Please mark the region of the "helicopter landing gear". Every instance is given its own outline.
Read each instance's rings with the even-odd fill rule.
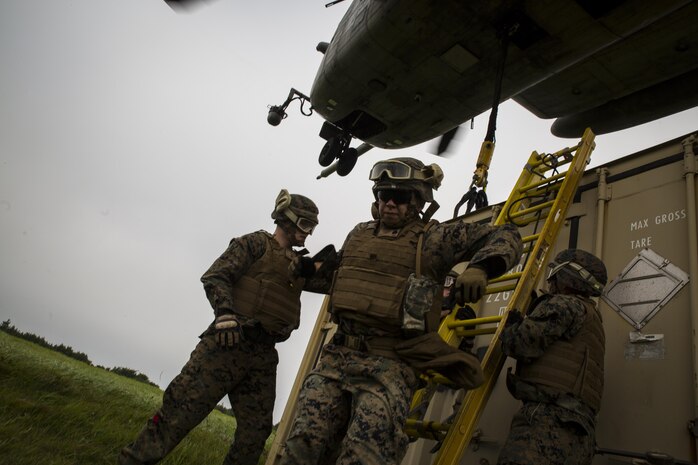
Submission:
[[[358,157],[358,153],[356,148],[347,148],[339,155],[339,159],[337,167],[337,174],[340,176],[345,176],[351,172],[355,165]]]
[[[319,164],[324,167],[328,167],[337,159],[336,170],[340,176],[346,176],[354,167],[358,157],[358,149],[350,147],[352,136],[350,132],[332,124],[327,121],[323,124],[319,136],[327,141],[326,142],[320,152],[318,160]]]
[[[338,160],[337,165],[337,173],[341,176],[346,176],[355,166],[358,156],[357,149],[349,147],[351,139],[343,134],[338,134],[328,138],[320,152],[318,161],[321,166],[326,167],[330,165],[336,159]]]
[[[335,159],[339,157],[342,152],[343,147],[342,140],[338,137],[332,137],[326,142],[320,152],[318,161],[321,166],[326,167],[330,165]]]

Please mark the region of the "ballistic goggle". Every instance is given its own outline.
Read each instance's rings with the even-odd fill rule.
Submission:
[[[425,180],[429,177],[421,170],[417,170],[402,161],[396,160],[387,160],[375,164],[372,169],[369,176],[369,180],[374,181],[380,180],[384,175],[393,180]]]
[[[310,219],[297,215],[290,209],[286,209],[283,214],[299,229],[303,232],[307,234],[312,234],[314,230],[318,223]]]
[[[591,286],[596,291],[600,293],[603,291],[604,287],[590,272],[576,262],[570,261],[566,261],[559,264],[552,262],[547,265],[551,268],[547,280],[550,280],[553,276],[566,267],[574,271],[577,275]]]
[[[410,203],[413,194],[411,190],[382,189],[378,189],[376,192],[376,196],[378,200],[381,200],[387,203],[391,200],[397,205]]]

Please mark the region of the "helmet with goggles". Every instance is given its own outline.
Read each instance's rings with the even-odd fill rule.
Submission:
[[[600,296],[607,282],[607,271],[603,262],[591,253],[578,249],[567,249],[560,252],[548,265],[551,269],[547,279],[550,280],[555,279],[560,287],[564,287],[572,290],[584,295]]]
[[[303,195],[295,194],[290,194],[286,189],[282,189],[276,198],[275,207],[271,215],[275,222],[288,221],[295,225],[299,229],[305,233],[311,234],[318,223],[318,216],[319,210],[313,201]]]
[[[395,190],[416,191],[424,202],[433,202],[433,189],[438,189],[443,178],[443,172],[437,164],[433,164],[426,166],[419,160],[407,157],[401,157],[377,162],[370,171],[369,180],[374,181],[373,192],[377,199],[380,191]]]

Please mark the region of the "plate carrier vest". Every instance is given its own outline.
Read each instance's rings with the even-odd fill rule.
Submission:
[[[343,248],[341,265],[337,271],[332,288],[330,310],[336,316],[350,313],[352,319],[369,324],[373,323],[377,320],[383,323],[388,330],[400,329],[402,325],[402,317],[404,296],[409,275],[415,272],[417,251],[419,238],[425,230],[425,224],[419,220],[405,226],[396,237],[377,235],[378,221],[373,221],[367,228],[354,233]],[[365,320],[362,316],[370,317]]]
[[[261,231],[266,238],[267,246],[263,256],[251,265],[247,273],[236,282],[233,287],[233,294],[236,310],[240,315],[257,320],[267,332],[279,336],[279,340],[285,340],[293,330],[299,326],[301,305],[300,298],[304,283],[304,278],[293,279],[289,271],[289,266],[296,252],[281,247],[271,234],[265,231]]]
[[[580,331],[570,340],[558,340],[550,346],[542,356],[527,364],[519,363],[517,367],[517,376],[528,382],[550,387],[565,393],[570,394],[584,401],[595,413],[599,411],[603,388],[604,372],[603,368],[605,344],[605,337],[601,317],[596,305],[590,300],[571,295],[567,297],[579,299],[586,308],[586,318]]]

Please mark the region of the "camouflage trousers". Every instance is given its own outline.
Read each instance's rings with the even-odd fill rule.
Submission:
[[[406,452],[408,440],[403,428],[416,381],[415,373],[403,362],[384,357],[371,355],[328,343],[324,349],[317,368],[306,378],[299,397],[297,411],[279,465],[322,465],[334,463],[338,465],[398,465]]]
[[[256,465],[272,428],[272,422],[278,354],[273,344],[264,344],[248,340],[242,341],[231,349],[219,349],[212,334],[202,338],[179,375],[173,379],[165,391],[161,408],[151,417],[134,442],[122,449],[118,463],[122,465],[154,465],[163,458],[196,426],[208,415],[226,394],[229,398],[237,423],[234,439],[223,465]]]
[[[593,432],[589,432],[584,426],[575,420],[576,416],[573,412],[553,404],[533,402],[524,402],[523,406],[513,417],[508,438],[500,453],[498,460],[498,465],[586,465],[591,464],[593,458],[595,446],[595,438]]]

